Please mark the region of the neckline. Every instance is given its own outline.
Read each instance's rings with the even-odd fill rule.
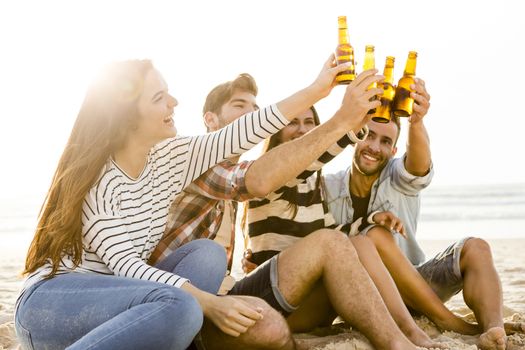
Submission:
[[[110,159],[113,165],[125,176],[130,180],[134,182],[136,182],[140,180],[143,176],[149,164],[149,159],[147,159],[146,163],[138,177],[135,178],[131,176],[117,164],[113,157],[110,157]]]

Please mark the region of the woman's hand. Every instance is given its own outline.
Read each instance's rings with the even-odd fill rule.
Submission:
[[[220,330],[229,335],[236,337],[245,332],[259,320],[263,318],[262,312],[261,308],[252,306],[245,301],[234,296],[217,296],[201,290],[188,282],[183,284],[181,288],[189,293],[197,299],[202,309],[204,316],[211,320]]]
[[[206,305],[206,307],[203,306],[204,315],[208,318],[223,332],[231,336],[237,337],[245,332],[259,320],[263,319],[262,310],[261,308],[252,306],[243,300],[234,296],[214,296],[214,298],[210,299]]]
[[[258,267],[259,266],[251,261],[250,260],[252,256],[252,252],[251,249],[246,249],[244,252],[243,257],[241,261],[242,263],[242,267],[243,271],[247,274],[254,270],[254,269]]]
[[[387,230],[394,231],[402,235],[406,240],[407,236],[402,222],[396,215],[389,211],[384,211],[375,214],[372,219],[375,223],[387,229]]]
[[[337,81],[335,79],[338,73],[342,72],[346,70],[350,67],[349,63],[336,64],[335,55],[332,53],[323,65],[323,66],[315,81],[310,85],[323,97],[328,96],[333,88],[337,85]]]

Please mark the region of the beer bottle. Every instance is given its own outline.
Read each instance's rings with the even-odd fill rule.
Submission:
[[[348,70],[338,73],[336,77],[336,81],[340,84],[348,84],[355,79],[354,51],[352,46],[350,45],[348,36],[346,16],[339,16],[338,19],[338,45],[336,49],[336,58],[337,64],[345,63],[350,62],[351,64]]]
[[[384,90],[383,94],[380,99],[381,104],[376,110],[375,116],[372,119],[377,122],[388,123],[391,118],[391,104],[394,98],[395,94],[395,88],[393,85],[394,81],[393,78],[394,64],[395,58],[392,56],[388,56],[387,55],[383,74],[385,78],[383,82],[378,85]]]
[[[375,69],[375,56],[374,49],[375,49],[373,45],[366,45],[365,48],[365,54],[363,66],[363,71],[371,69]],[[375,82],[368,86],[367,90],[369,90],[377,87],[377,83]],[[368,110],[370,111],[366,114],[374,114],[376,111],[375,107],[374,109]],[[377,99],[377,96],[373,96],[370,100],[372,101]]]
[[[414,100],[410,96],[410,94],[413,90],[410,89],[410,85],[415,83],[414,79],[416,72],[417,52],[410,50],[406,64],[405,69],[403,76],[399,81],[395,92],[395,96],[392,109],[395,116],[406,117],[410,116],[413,112],[413,106]]]

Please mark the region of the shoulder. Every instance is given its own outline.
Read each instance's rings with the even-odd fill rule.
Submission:
[[[332,174],[323,174],[323,181],[326,192],[327,201],[331,201],[345,195],[347,187],[348,180],[350,175],[349,172],[350,168],[340,171]]]

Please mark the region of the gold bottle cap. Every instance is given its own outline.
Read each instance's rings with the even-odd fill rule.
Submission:
[[[346,16],[338,16],[338,24],[340,28],[347,28],[347,20]]]

